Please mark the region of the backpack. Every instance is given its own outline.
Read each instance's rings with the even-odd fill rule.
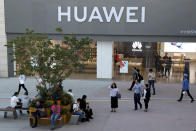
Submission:
[[[73,111],[73,105],[76,103],[72,103],[71,106],[70,112],[73,113],[74,109]]]
[[[143,80],[143,76],[142,75],[138,73],[137,78],[139,81]]]
[[[150,90],[150,88],[147,88],[146,91],[147,91],[146,96],[147,99],[150,99],[151,95]]]

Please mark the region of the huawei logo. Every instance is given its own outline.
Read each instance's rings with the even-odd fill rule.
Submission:
[[[142,43],[140,42],[133,42],[132,47],[133,47],[132,51],[142,51]]]

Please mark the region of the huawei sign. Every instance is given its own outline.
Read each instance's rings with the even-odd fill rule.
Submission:
[[[132,47],[133,48],[132,51],[137,51],[142,52],[142,43],[140,42],[133,42]]]

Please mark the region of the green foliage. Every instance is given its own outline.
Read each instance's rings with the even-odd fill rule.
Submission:
[[[9,48],[13,48],[13,52],[11,53],[14,57],[13,61],[16,61],[17,70],[17,74],[22,73],[29,76],[37,76],[42,79],[43,87],[38,88],[40,96],[45,99],[50,99],[55,90],[51,90],[49,89],[58,87],[59,81],[63,80],[71,75],[75,71],[80,71],[84,65],[81,61],[85,61],[89,59],[90,53],[90,47],[89,45],[92,41],[88,38],[77,39],[75,36],[70,37],[63,35],[64,42],[63,46],[59,44],[53,44],[46,34],[37,34],[32,30],[27,29],[22,37],[17,37],[9,41],[7,47]],[[58,32],[62,32],[62,29],[58,27],[56,30]]]
[[[62,105],[68,105],[73,103],[74,101],[72,96],[65,92],[64,93],[61,100]]]
[[[43,108],[52,108],[50,107],[54,104],[47,102],[45,102],[43,106],[45,107]]]
[[[29,107],[35,107],[36,103],[36,100],[32,99],[34,100],[30,100],[29,103]]]
[[[61,115],[63,115],[67,114],[68,110],[65,108],[61,108]]]

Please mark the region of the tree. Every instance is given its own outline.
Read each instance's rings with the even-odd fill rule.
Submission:
[[[47,89],[52,88],[54,88],[58,86],[59,82],[70,76],[72,72],[77,70],[80,71],[83,69],[84,65],[81,61],[85,61],[89,59],[90,50],[90,46],[91,40],[88,38],[83,38],[79,40],[74,36],[70,37],[63,35],[64,41],[63,40],[64,45],[57,44],[53,44],[46,34],[37,34],[32,30],[27,29],[23,36],[14,38],[8,42],[8,48],[13,48],[13,52],[10,54],[15,56],[13,60],[16,61],[17,67],[17,73],[24,73],[25,75],[32,76],[38,76],[42,81],[43,88]],[[62,32],[61,28],[56,28],[57,32]]]

